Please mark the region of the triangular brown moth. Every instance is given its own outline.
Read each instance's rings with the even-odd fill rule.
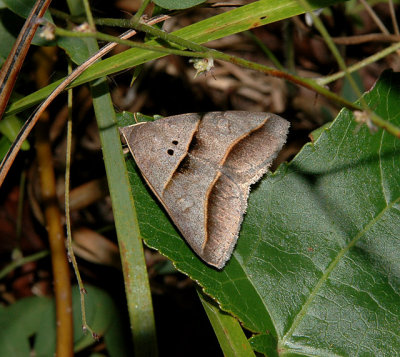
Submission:
[[[210,112],[202,114],[195,113],[172,116],[150,122],[141,123],[125,127],[120,129],[137,164],[144,178],[190,246],[205,262],[220,269],[224,267],[231,255],[237,240],[241,223],[247,206],[250,185],[258,181],[267,170],[285,142],[290,122],[272,113],[257,113],[238,111],[226,112]]]

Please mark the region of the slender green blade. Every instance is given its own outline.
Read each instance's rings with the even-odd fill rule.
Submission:
[[[225,356],[246,357],[255,357],[253,350],[244,333],[240,324],[236,318],[220,310],[218,306],[208,297],[201,292],[198,293],[198,294],[205,311],[211,323],[219,342],[221,348]]]
[[[112,204],[121,258],[129,316],[132,328],[132,334],[136,356],[156,356],[158,353],[152,301],[142,243],[140,235],[135,207],[131,192],[119,134],[117,122],[106,78],[100,78],[90,83],[93,102],[102,147],[103,157]],[[97,42],[92,38],[87,43],[87,51],[92,54],[98,50]],[[74,11],[79,11],[80,2],[70,0],[71,7],[74,7]]]
[[[174,35],[179,36],[184,39],[197,43],[204,43],[250,29],[302,14],[304,10],[299,4],[297,0],[283,0],[279,1],[261,0],[249,4],[212,17],[181,29],[174,32]],[[95,79],[133,67],[164,56],[166,54],[140,49],[130,49],[121,53],[94,64],[72,83],[72,87],[85,83]],[[6,114],[16,113],[28,108],[48,97],[51,92],[60,84],[62,79],[39,90],[32,94],[12,103],[7,109]],[[328,0],[314,0],[310,5],[315,9],[332,5],[342,1]],[[147,44],[158,45],[156,41],[151,41]]]

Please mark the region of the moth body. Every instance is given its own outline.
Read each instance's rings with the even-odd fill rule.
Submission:
[[[150,187],[156,195],[192,249],[207,263],[221,269],[229,259],[236,243],[244,213],[247,207],[250,185],[258,181],[267,170],[285,142],[289,123],[278,116],[268,113],[232,112],[210,112],[203,114],[188,114],[178,115],[122,128],[121,131],[138,166]]]

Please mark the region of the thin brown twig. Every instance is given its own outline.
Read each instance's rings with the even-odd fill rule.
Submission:
[[[398,35],[385,34],[377,33],[370,33],[372,34],[358,35],[354,36],[336,37],[332,37],[332,40],[337,44],[350,45],[354,45],[369,42],[387,42],[391,43],[400,42],[400,36]]]
[[[217,3],[209,3],[208,6],[212,8],[229,7],[239,7],[243,5],[243,4],[239,2],[235,4],[236,3],[219,2],[215,2]],[[206,4],[205,6],[207,6]]]
[[[362,4],[373,20],[382,32],[383,33],[388,35],[390,33],[386,27],[369,4],[365,1],[367,0],[359,0]]]
[[[31,43],[39,24],[38,19],[42,18],[51,2],[51,0],[37,0],[22,28],[11,51],[8,56],[0,71],[0,120],[1,120],[17,78]]]
[[[42,114],[54,99],[70,84],[91,65],[114,48],[118,44],[114,43],[108,43],[94,55],[74,70],[48,97],[35,111],[31,117],[24,124],[14,142],[2,161],[0,165],[0,188],[7,174],[18,153],[21,146],[24,141],[28,136]],[[167,14],[150,19],[146,24],[152,25],[164,21],[170,17]],[[129,30],[119,37],[123,39],[128,39],[136,34],[136,30]]]
[[[394,7],[393,0],[389,0],[389,8],[392,21],[394,32],[396,35],[400,35],[398,23],[396,17],[396,15]]]
[[[63,227],[61,221],[61,214],[58,203],[56,188],[56,180],[54,170],[52,153],[49,135],[49,113],[46,111],[41,114],[36,133],[36,150],[39,169],[41,193],[44,205],[45,220],[51,254],[53,274],[54,293],[56,304],[56,356],[61,357],[68,357],[73,356],[74,341],[72,311],[72,297],[70,275],[69,267],[65,245],[65,239]],[[36,56],[38,79],[39,85],[45,85],[49,77],[49,71],[53,65],[50,62],[55,52],[56,48],[52,47],[43,47],[39,53],[46,54],[40,58]]]
[[[331,37],[334,43],[342,45],[353,45],[360,44],[368,42],[372,42],[393,43],[400,42],[400,38],[399,34],[395,35],[382,33],[371,33],[369,34],[357,35],[351,36],[335,37]],[[324,41],[323,37],[318,34],[313,33],[311,28],[302,21],[297,16],[291,19],[297,26],[301,28],[301,30],[319,40]]]

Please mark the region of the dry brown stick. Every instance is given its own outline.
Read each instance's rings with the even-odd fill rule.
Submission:
[[[389,8],[392,21],[394,32],[396,35],[400,35],[399,28],[396,17],[396,14],[393,2],[393,0],[389,0]]]
[[[36,110],[32,116],[25,122],[14,142],[4,158],[0,165],[0,188],[8,172],[22,144],[33,128],[41,115],[52,101],[71,83],[83,72],[98,59],[106,54],[118,44],[114,43],[109,43],[101,49],[97,53],[75,69],[48,97]],[[168,14],[154,18],[145,23],[152,25],[165,20],[169,18]],[[136,34],[136,30],[129,30],[119,37],[123,39],[128,39]]]
[[[56,356],[61,357],[69,357],[73,356],[73,329],[72,306],[72,296],[70,274],[67,253],[65,246],[65,237],[61,219],[56,190],[56,181],[49,135],[49,116],[47,111],[43,112],[39,121],[36,133],[36,148],[40,179],[41,194],[44,205],[45,221],[51,254],[56,312],[56,334],[57,338],[56,349]],[[42,48],[39,53],[43,55],[35,57],[38,68],[37,72],[37,81],[40,86],[45,85],[50,75],[49,71],[52,67],[52,60],[55,54],[56,48],[52,47]]]
[[[389,43],[394,42],[392,43],[399,42],[400,40],[400,36],[398,35],[385,34],[377,33],[372,33],[370,34],[358,35],[354,36],[334,37],[332,39],[336,44],[351,45],[359,44],[369,42],[380,42],[384,43],[389,42]]]
[[[378,16],[372,8],[367,2],[366,0],[359,0],[359,1],[364,7],[372,19],[381,31],[385,34],[391,34]]]
[[[38,125],[38,129],[36,137],[36,146],[37,158],[39,165],[42,198],[44,202],[44,208],[46,227],[48,234],[52,263],[54,291],[56,303],[56,329],[57,341],[56,356],[61,357],[69,357],[73,356],[73,330],[71,289],[69,268],[65,246],[65,238],[61,222],[61,214],[59,210],[56,193],[54,171],[48,133],[48,116],[44,113]]]
[[[379,33],[372,33],[368,34],[350,36],[332,37],[333,42],[337,44],[344,45],[354,45],[369,42],[374,42],[391,43],[400,42],[400,36],[398,35]],[[291,19],[295,24],[301,28],[305,33],[309,34],[311,33],[314,38],[324,41],[323,37],[319,35],[312,33],[312,29],[309,27],[302,21],[297,16]]]
[[[11,51],[1,69],[0,74],[0,119],[1,119],[5,110],[16,80],[36,31],[39,25],[39,19],[43,17],[47,9],[51,2],[51,0],[37,0],[35,6],[33,7],[29,16],[26,20]]]

